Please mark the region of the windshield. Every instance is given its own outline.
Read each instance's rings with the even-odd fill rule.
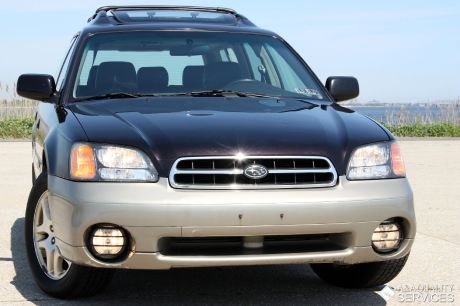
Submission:
[[[89,39],[85,47],[73,88],[73,100],[81,100],[93,97],[114,94],[152,95],[188,93],[207,91],[224,91],[271,96],[328,100],[327,96],[310,72],[288,48],[283,42],[270,36],[216,32],[160,31],[156,32],[134,32],[98,34]]]

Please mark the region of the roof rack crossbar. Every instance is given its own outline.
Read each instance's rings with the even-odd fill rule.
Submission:
[[[162,5],[123,5],[117,6],[105,6],[98,8],[94,14],[88,19],[88,23],[99,18],[105,18],[107,13],[114,11],[121,10],[171,10],[186,11],[209,12],[217,12],[230,14],[234,16],[238,21],[248,26],[256,26],[244,16],[240,14],[234,10],[229,8],[219,7],[188,6]]]
[[[241,17],[235,10],[227,8],[217,7],[212,7],[190,6],[179,6],[157,5],[137,5],[131,6],[104,6],[97,9],[95,13],[96,14],[103,11],[107,12],[113,10],[185,10],[213,12],[221,12],[231,14],[237,17]]]

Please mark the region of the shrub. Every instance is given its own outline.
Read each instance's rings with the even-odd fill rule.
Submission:
[[[448,122],[442,123],[435,123],[429,124],[417,123],[402,125],[392,125],[384,124],[394,135],[402,137],[460,137],[460,125]]]
[[[30,138],[32,130],[33,122],[34,122],[33,118],[19,118],[17,119],[4,119],[0,120],[0,138]]]

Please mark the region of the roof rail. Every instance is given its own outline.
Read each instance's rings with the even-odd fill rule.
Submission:
[[[98,8],[92,16],[88,20],[88,22],[95,20],[98,16],[102,18],[107,16],[105,15],[111,11],[124,10],[176,10],[181,11],[216,12],[225,13],[233,15],[240,22],[246,25],[251,26],[256,26],[244,16],[240,14],[234,10],[229,8],[217,7],[188,6],[162,5],[123,5],[117,6],[105,6]]]
[[[97,9],[95,13],[96,14],[103,11],[107,12],[113,10],[185,10],[215,12],[219,12],[228,13],[237,17],[241,16],[234,10],[229,8],[215,7],[188,6],[182,6],[160,5],[132,5],[134,6],[126,5],[121,6],[104,6]]]

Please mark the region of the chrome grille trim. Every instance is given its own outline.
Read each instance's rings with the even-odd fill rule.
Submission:
[[[336,185],[337,181],[337,173],[332,163],[328,158],[320,156],[246,156],[242,157],[237,155],[235,156],[214,156],[184,157],[180,158],[175,161],[170,171],[169,180],[171,187],[179,189],[208,189],[227,190],[250,189],[294,189],[331,187]],[[228,184],[216,184],[216,180],[215,175],[244,175],[244,169],[240,168],[236,168],[236,163],[248,160],[255,160],[259,161],[264,160],[293,160],[295,166],[295,160],[313,160],[313,168],[273,168],[267,167],[269,174],[282,175],[286,175],[295,174],[295,184],[282,184],[276,183],[276,175],[275,178],[275,183],[267,183],[263,184],[259,183],[241,184],[236,183]],[[323,183],[311,183],[305,184],[297,183],[296,174],[331,174],[332,178],[329,182]],[[213,177],[213,183],[202,184],[196,183],[194,178],[192,184],[186,184],[178,183],[175,179],[176,175],[205,175],[207,174]],[[212,168],[206,169],[182,169],[178,168],[179,163],[186,161],[202,161],[207,160],[212,161]],[[229,160],[229,162],[233,162],[234,168],[215,169],[215,161],[218,160]],[[328,167],[314,168],[314,160],[319,160],[327,162]]]
[[[182,170],[178,169],[176,173],[185,174],[229,174],[229,175],[233,174],[237,175],[239,174],[243,174],[243,170],[242,169],[226,170],[217,170],[213,169],[205,170]]]

